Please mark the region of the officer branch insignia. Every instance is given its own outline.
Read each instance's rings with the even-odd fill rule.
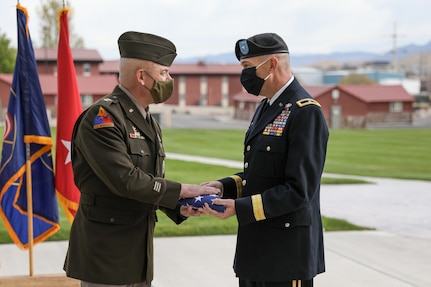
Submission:
[[[290,114],[291,113],[290,108],[293,104],[289,103],[287,105],[286,103],[284,110],[276,117],[274,121],[266,126],[263,132],[264,135],[275,136],[281,136],[285,128],[288,118]]]
[[[145,139],[145,137],[140,134],[140,133],[135,126],[132,126],[133,132],[129,134],[129,137],[135,139]]]
[[[100,106],[99,111],[93,122],[93,128],[96,129],[107,127],[114,127],[114,124],[110,116],[105,110],[102,106],[101,108]]]

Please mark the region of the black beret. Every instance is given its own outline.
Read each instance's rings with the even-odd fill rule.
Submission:
[[[289,53],[288,48],[286,44],[282,38],[278,35],[274,33],[264,33],[262,34],[258,34],[247,39],[241,39],[236,42],[235,49],[235,53],[238,60],[258,56],[270,54],[285,53]]]
[[[177,55],[175,45],[171,41],[156,35],[138,32],[128,31],[121,35],[118,40],[119,51],[122,58],[132,58],[146,60],[154,62],[164,66],[171,66],[172,63]]]

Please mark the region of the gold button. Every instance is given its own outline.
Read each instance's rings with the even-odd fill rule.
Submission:
[[[270,146],[267,146],[266,149],[268,152],[272,149],[271,148]]]
[[[251,146],[249,144],[246,148],[247,151],[250,151],[251,150]]]
[[[248,168],[248,162],[245,162],[244,167],[244,168]]]
[[[290,223],[285,223],[285,227],[287,228],[290,227]]]
[[[246,184],[246,180],[243,180],[242,183],[243,186],[247,185]]]

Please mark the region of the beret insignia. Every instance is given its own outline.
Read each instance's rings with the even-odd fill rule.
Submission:
[[[249,48],[247,42],[247,40],[242,40],[238,43],[240,51],[243,55],[247,55],[249,52]]]

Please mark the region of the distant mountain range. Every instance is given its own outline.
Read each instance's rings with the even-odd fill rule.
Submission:
[[[393,56],[392,51],[382,54],[356,51],[358,52],[336,52],[328,54],[303,54],[291,55],[291,63],[293,67],[299,67],[311,65],[322,61],[348,63],[346,62],[371,61],[391,61]],[[183,59],[178,59],[177,62],[186,63],[194,63],[203,61],[209,63],[237,63],[237,60],[233,52],[231,53],[227,53],[202,57],[195,57]],[[424,45],[419,45],[411,44],[397,48],[397,58],[400,59],[414,54],[431,52],[431,41]]]

